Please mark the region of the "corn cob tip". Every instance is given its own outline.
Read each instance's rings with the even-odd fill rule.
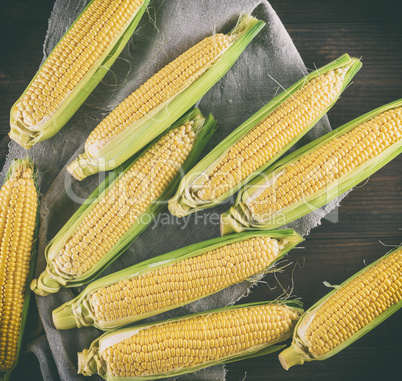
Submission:
[[[64,330],[73,328],[77,328],[78,326],[75,315],[73,312],[73,309],[71,304],[66,303],[61,306],[53,311],[52,313],[52,317],[55,328],[59,330]]]
[[[253,16],[249,14],[243,14],[239,16],[239,17],[236,25],[230,33],[231,36],[241,35],[245,33],[253,26],[259,23],[261,24],[261,28],[265,25],[265,21],[259,20]]]
[[[80,181],[92,174],[96,173],[89,170],[93,167],[89,166],[84,166],[82,165],[82,161],[87,162],[90,160],[85,153],[81,154],[69,164],[66,168],[68,173],[76,180]],[[85,172],[84,170],[85,167]]]
[[[85,376],[89,376],[93,375],[96,371],[96,362],[93,358],[93,351],[90,349],[85,349],[81,352],[77,352],[78,362],[78,367],[77,374],[81,374]],[[95,367],[94,369],[92,368]]]
[[[9,135],[10,139],[15,141],[16,142],[22,147],[26,149],[30,149],[35,143],[31,136],[28,135],[24,130],[19,127],[18,123],[14,122],[10,122],[10,131],[8,135]]]
[[[294,346],[290,346],[281,352],[278,356],[278,358],[282,366],[285,370],[289,370],[292,366],[299,365],[303,365],[304,361],[300,355],[297,351]]]
[[[236,233],[236,231],[234,227],[232,226],[231,221],[230,215],[229,211],[226,212],[221,214],[220,219],[220,232],[221,236],[223,236],[231,234]]]
[[[81,154],[68,165],[66,169],[76,180],[80,181],[91,175],[98,173],[99,171],[104,172],[116,167],[114,159],[107,160],[106,158],[94,158],[85,152]],[[193,109],[177,121],[174,125],[182,124],[191,126],[191,132],[189,135],[190,138],[195,140],[199,138],[201,133],[203,137],[203,140],[208,141],[217,127],[216,122],[212,115],[210,115],[206,118],[204,117],[199,109]],[[156,138],[156,140],[160,139],[163,134]]]
[[[77,352],[78,362],[78,367],[77,374],[81,374],[85,376],[90,376],[94,374],[98,374],[102,377],[105,376],[104,363],[99,353],[99,347],[96,345],[91,345],[90,349],[85,349],[81,352]]]
[[[33,279],[30,285],[31,290],[36,294],[42,296],[46,296],[55,293],[59,291],[61,287],[61,284],[50,275],[46,269],[37,279]]]
[[[45,296],[49,294],[41,290],[38,284],[38,279],[33,279],[30,285],[30,289],[36,294],[38,295]]]
[[[88,349],[84,349],[83,352],[78,352],[77,355],[78,363],[78,367],[77,374],[84,374],[84,368],[85,370],[87,364],[85,360],[85,352],[88,352]],[[89,374],[90,375],[93,373]]]
[[[221,214],[220,219],[220,230],[221,236],[224,236],[232,234],[239,233],[251,230],[255,230],[256,229],[249,228],[238,223],[238,222],[232,215],[232,208],[229,209],[229,210]]]
[[[35,179],[35,170],[36,172],[35,166],[31,159],[27,157],[28,158],[22,159],[14,159],[10,165],[10,166],[7,173],[6,180],[10,179],[12,176],[16,175],[19,177],[26,179],[32,178]]]

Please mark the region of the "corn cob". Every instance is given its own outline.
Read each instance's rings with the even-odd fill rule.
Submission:
[[[169,125],[197,102],[230,68],[244,49],[265,24],[250,15],[240,17],[238,24],[230,34],[216,34],[206,38],[188,50],[157,73],[129,96],[98,125],[88,138],[85,145],[85,152],[69,165],[67,169],[76,179],[80,180],[96,172],[113,169],[124,162],[156,136],[163,132]]]
[[[10,115],[10,137],[22,146],[28,149],[39,142],[48,139],[58,132],[73,115],[108,71],[132,35],[150,0],[92,0],[69,29],[48,57],[24,92],[12,107]]]
[[[347,280],[312,306],[302,317],[296,327],[293,338],[292,346],[283,351],[279,357],[282,365],[286,370],[295,365],[302,364],[306,361],[324,360],[334,355],[364,335],[402,307],[402,248],[398,248],[376,261]]]
[[[81,285],[88,282],[100,273],[109,262],[113,260],[126,249],[143,230],[151,223],[153,218],[165,207],[165,198],[171,195],[178,183],[181,170],[185,170],[193,164],[215,129],[215,122],[211,115],[206,120],[198,110],[194,110],[174,124],[169,131],[137,157],[126,167],[110,185],[101,184],[89,199],[94,201],[85,202],[53,239],[46,249],[47,266],[44,272],[31,283],[31,290],[41,295],[57,292],[62,286],[71,287]]]
[[[14,160],[9,169],[6,180],[0,191],[0,208],[1,212],[0,227],[0,289],[1,293],[0,306],[0,378],[9,379],[11,372],[17,363],[28,309],[30,292],[27,283],[32,277],[35,258],[34,238],[37,215],[38,197],[36,186],[36,177],[33,163],[28,159]]]
[[[199,243],[156,257],[97,280],[90,284],[80,295],[53,311],[53,320],[57,329],[66,329],[91,325],[104,330],[116,328],[181,306],[212,294],[227,287],[268,271],[272,268],[274,263],[300,242],[302,238],[292,230],[277,231],[272,232],[246,233],[222,238],[222,237]]]
[[[201,209],[212,207],[226,200],[245,184],[250,181],[261,171],[265,169],[281,156],[312,128],[315,124],[334,104],[361,66],[361,62],[344,54],[343,56],[303,78],[272,100],[233,132],[191,170],[182,180],[176,194],[169,202],[169,211],[176,216],[181,217]]]
[[[121,380],[151,380],[175,376],[192,372],[210,366],[239,360],[273,352],[281,346],[271,346],[290,337],[292,329],[302,312],[298,303],[294,306],[270,302],[263,302],[236,306],[173,319],[152,324],[145,324],[104,334],[92,343],[90,348],[78,354],[78,372],[87,376],[97,373],[106,380],[111,380],[117,377]]]
[[[240,194],[234,206],[227,212],[221,215],[221,234],[252,229],[271,229],[291,222],[322,206],[350,189],[368,177],[389,162],[402,151],[402,100],[398,100],[368,113],[356,119],[301,148],[279,162],[273,169],[269,169],[251,182],[249,188]]]

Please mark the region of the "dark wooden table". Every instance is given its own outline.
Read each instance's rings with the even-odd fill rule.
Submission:
[[[400,0],[348,0],[329,1],[316,0],[272,0],[271,3],[287,29],[308,68],[319,67],[344,53],[363,58],[363,68],[356,76],[353,83],[329,113],[330,122],[334,128],[374,108],[402,97],[402,23],[400,15]],[[294,283],[294,294],[302,298],[306,309],[330,290],[323,285],[323,281],[338,284],[397,245],[402,242],[402,154],[353,191],[343,202],[338,212],[331,216],[332,222],[326,220],[309,235],[302,250],[294,250],[289,258],[293,263],[294,272],[288,269],[277,276],[278,281],[271,275],[266,277],[267,285],[261,284],[253,290],[247,301],[263,300],[272,295],[268,287],[275,287],[279,295],[279,282],[286,286]],[[382,380],[400,379],[400,362],[402,358],[402,312],[398,312],[366,336],[330,360],[306,364],[302,367],[296,367],[287,372],[282,369],[274,354],[229,365],[228,380]],[[10,0],[7,4],[3,4],[0,19],[0,161],[7,154],[9,110],[34,75],[42,58],[42,45],[53,0]],[[14,380],[41,380],[38,363],[32,354],[22,355],[21,365],[14,375]]]

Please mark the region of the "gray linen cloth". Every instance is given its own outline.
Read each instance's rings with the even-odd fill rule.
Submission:
[[[205,114],[212,113],[220,126],[204,152],[209,151],[239,125],[275,96],[307,73],[302,60],[281,22],[267,1],[261,0],[153,0],[129,43],[102,82],[89,97],[85,103],[57,135],[27,151],[12,142],[8,159],[1,175],[3,179],[11,160],[29,155],[35,162],[40,172],[42,198],[40,212],[39,250],[36,271],[36,277],[45,268],[44,249],[47,243],[63,225],[83,201],[104,178],[104,174],[96,175],[77,183],[66,173],[65,164],[82,152],[85,139],[95,127],[114,107],[152,75],[193,45],[214,32],[227,32],[234,26],[238,16],[243,13],[250,13],[266,22],[266,26],[245,50],[233,67],[200,101],[199,106]],[[44,327],[45,334],[29,344],[28,349],[33,351],[39,360],[45,381],[62,380],[84,380],[83,376],[77,376],[77,352],[89,347],[90,343],[102,333],[94,328],[86,328],[58,331],[52,326],[51,311],[77,294],[82,289],[65,289],[54,295],[36,298],[39,314]],[[173,218],[168,212],[163,213],[133,244],[129,249],[101,275],[105,275],[151,257],[194,243],[219,236],[219,213],[226,211],[235,198],[231,198],[221,206],[180,219]],[[44,60],[88,1],[84,0],[56,0],[49,22],[49,26],[44,45]],[[233,304],[248,292],[253,283],[245,282],[212,296],[149,320],[154,320]],[[337,201],[292,224],[304,236],[330,211],[336,206]],[[224,366],[217,366],[197,373],[196,379],[225,380]],[[324,117],[303,140],[303,144],[330,130],[328,120]],[[180,379],[191,379],[190,375]]]

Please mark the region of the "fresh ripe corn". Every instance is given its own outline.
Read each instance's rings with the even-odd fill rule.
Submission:
[[[195,366],[199,364],[235,354],[239,352],[267,342],[276,342],[292,328],[293,322],[298,316],[296,312],[288,310],[285,306],[259,306],[246,309],[238,309],[199,317],[193,319],[157,325],[141,331],[127,339],[106,349],[101,355],[106,364],[107,370],[116,377],[142,376],[168,372],[172,370]],[[123,363],[124,368],[119,367],[120,358],[127,354],[127,362]],[[149,352],[146,340],[153,344]],[[139,350],[132,350],[133,346],[140,346]],[[168,352],[163,356],[164,351]]]
[[[258,174],[257,170],[264,170],[285,152],[313,127],[318,120],[331,108],[361,66],[360,60],[344,55],[336,60],[303,78],[272,100],[231,134],[194,168],[182,181],[176,195],[169,203],[169,208],[172,214],[181,217],[201,209],[214,206],[230,197],[234,193],[245,183],[249,181]]]
[[[102,267],[110,253],[135,224],[145,226],[151,222],[152,218],[142,218],[167,189],[182,168],[194,146],[205,121],[198,110],[194,110],[185,121],[169,131],[139,157],[115,182],[98,201],[93,202],[84,215],[75,220],[73,229],[69,221],[60,233],[61,240],[57,242],[52,242],[49,248],[52,252],[51,258],[48,258],[48,267],[39,279],[32,283],[31,288],[36,292],[52,292],[41,287],[47,283],[51,284],[54,276],[67,280],[84,279],[91,274],[98,265]],[[211,117],[205,125],[211,126]],[[63,231],[68,228],[68,232]],[[60,285],[54,289],[59,289]]]
[[[230,239],[220,238],[200,243],[154,258],[151,262],[140,263],[98,280],[88,286],[80,295],[53,311],[53,320],[57,329],[64,329],[92,325],[101,329],[114,328],[146,318],[191,302],[214,293],[258,274],[262,274],[270,269],[272,264],[303,239],[294,230],[243,234]]]
[[[373,328],[402,306],[402,248],[399,248],[349,279],[334,291],[322,299],[308,311],[302,318],[296,329],[292,346],[281,353],[280,360],[285,369],[297,364],[302,364],[306,361],[326,359],[343,349]]]
[[[159,107],[191,84],[215,62],[229,46],[234,39],[233,36],[222,34],[217,34],[208,37],[192,47],[153,76],[129,96],[104,119],[90,134],[85,144],[85,150],[91,155],[95,156],[97,151],[102,148],[116,136],[136,121],[142,118],[150,112]]]
[[[51,116],[66,98],[68,93],[76,86],[107,48],[109,43],[127,23],[142,2],[138,0],[133,1],[125,0],[118,2],[109,0],[103,1],[95,0],[77,21],[56,47],[30,85],[28,89],[16,105],[14,111],[16,118],[21,120],[29,129]],[[91,33],[92,27],[96,30]]]
[[[276,179],[275,184],[265,190],[248,204],[253,214],[263,213],[272,214],[300,200],[325,187],[330,183],[337,180],[351,172],[365,161],[375,158],[402,137],[402,107],[383,113],[350,131],[331,141],[309,155],[303,157],[285,169],[283,174]]]
[[[269,173],[265,174],[265,178],[245,192],[245,196],[241,196],[243,201],[238,211],[232,210],[222,216],[223,230],[231,224],[229,214],[233,213],[236,217],[243,213],[243,217],[251,222],[250,227],[256,226],[270,228],[275,227],[275,219],[277,215],[282,222],[280,226],[288,223],[322,205],[349,189],[366,178],[398,154],[402,147],[402,101],[397,101],[363,116],[333,132],[297,152]],[[327,193],[327,197],[323,197],[323,193]]]
[[[192,129],[193,120],[166,134],[142,156],[136,162],[104,197],[94,207],[69,238],[53,261],[59,272],[68,276],[79,276],[83,274],[103,258],[106,253],[116,244],[138,218],[161,194],[166,188],[169,183],[175,176],[191,150],[195,135]]]
[[[181,261],[174,264],[145,274],[130,280],[126,279],[110,286],[101,289],[91,295],[89,300],[94,310],[95,317],[101,322],[108,322],[112,320],[125,318],[134,315],[139,315],[164,308],[170,305],[181,304],[189,300],[196,299],[215,292],[263,271],[268,265],[272,263],[279,253],[280,248],[277,240],[272,240],[268,237],[258,237],[212,250],[202,255]]]
[[[244,353],[250,354],[287,338],[300,315],[300,309],[289,307],[283,304],[268,303],[248,306],[238,306],[156,323],[149,325],[134,327],[106,334],[92,344],[90,349],[78,354],[78,373],[89,375],[97,373],[107,380],[116,377],[130,377],[134,380],[138,377],[142,380],[164,378],[186,373],[205,367],[241,357]]]
[[[317,356],[326,354],[348,339],[391,306],[402,300],[402,248],[394,254],[356,278],[329,298],[327,302],[316,312],[304,335],[310,352]],[[342,322],[351,321],[343,327]],[[324,341],[322,347],[320,341]],[[340,311],[338,315],[334,312]]]
[[[97,172],[114,168],[121,164],[156,136],[161,133],[175,120],[196,103],[225,73],[232,65],[247,45],[265,24],[248,15],[244,15],[239,19],[239,23],[230,34],[218,33],[204,39],[192,47],[162,69],[131,94],[100,123],[89,136],[85,145],[85,152],[70,164],[67,169],[73,176],[79,180]]]
[[[34,176],[34,166],[29,159],[13,161],[6,180],[0,191],[0,329],[0,373],[10,371],[16,363],[23,331],[28,304],[26,292],[26,287],[32,261],[33,245],[38,202],[38,196]]]
[[[211,173],[201,189],[197,190],[197,195],[200,199],[205,201],[218,198],[259,168],[287,146],[292,140],[307,129],[318,116],[338,97],[341,90],[344,78],[348,68],[336,69],[314,78],[278,107],[273,113],[230,148],[228,152]]]
[[[60,253],[54,260],[57,267],[61,272],[70,275],[81,275],[97,263],[117,242],[144,211],[158,198],[178,172],[192,148],[195,135],[192,127],[195,122],[191,121],[171,131],[161,139],[142,156],[92,210],[67,241]]]
[[[23,94],[12,108],[11,113],[11,121],[12,129],[10,136],[20,144],[28,148],[38,142],[54,135],[73,114],[73,112],[60,123],[56,115],[60,108],[73,101],[73,97],[94,73],[115,45],[119,44],[115,58],[119,54],[130,36],[121,39],[122,34],[126,31],[131,35],[135,27],[131,24],[137,24],[143,12],[148,1],[136,0],[93,0],[79,17],[57,45]],[[104,75],[103,72],[91,88],[86,88],[86,96],[73,108],[77,109]],[[108,62],[108,68],[114,62]],[[133,21],[139,11],[140,15]],[[46,133],[42,138],[41,133]]]

